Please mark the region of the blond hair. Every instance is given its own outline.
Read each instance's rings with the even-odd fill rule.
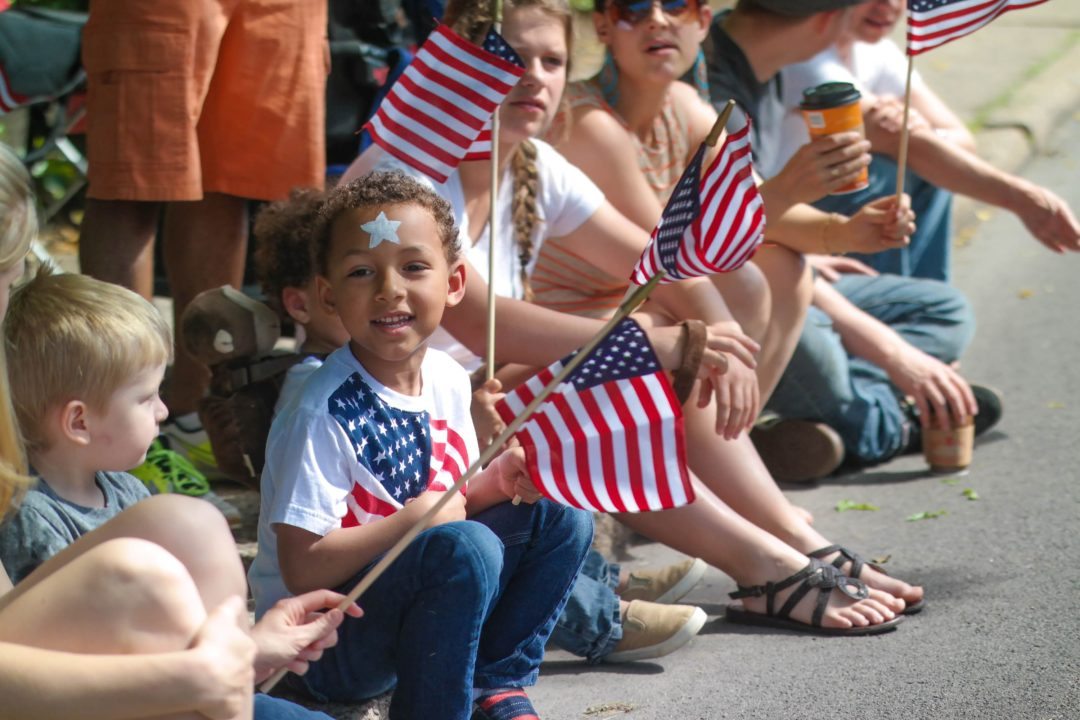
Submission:
[[[48,413],[78,398],[96,410],[105,410],[112,395],[138,372],[167,362],[171,358],[172,342],[170,328],[153,304],[126,288],[81,275],[53,273],[45,267],[35,277],[13,294],[4,327],[15,412],[30,454],[48,449],[44,420]]]
[[[25,257],[33,240],[37,234],[37,220],[30,177],[17,157],[0,142],[0,272],[5,272]],[[29,483],[24,451],[19,432],[15,422],[10,395],[3,347],[0,345],[0,519]]]
[[[519,271],[526,301],[532,301],[533,295],[528,268],[534,252],[533,236],[539,217],[537,202],[539,191],[538,172],[536,167],[537,149],[531,141],[527,140],[519,144],[510,160],[513,182],[511,202],[511,215],[519,263]],[[494,19],[491,2],[469,2],[465,0],[449,0],[442,19],[457,32],[477,44],[482,41]],[[570,76],[569,60],[572,54],[573,42],[573,15],[567,0],[505,0],[505,11],[535,8],[564,23],[567,51],[566,76]],[[565,92],[557,116],[568,118]]]
[[[533,293],[528,268],[534,253],[533,236],[539,216],[537,205],[539,190],[539,180],[536,164],[537,152],[535,144],[527,140],[518,145],[511,159],[511,167],[513,182],[511,204],[511,214],[519,263],[519,271],[524,292],[522,300],[532,301]],[[568,80],[570,75],[569,59],[572,55],[573,45],[573,16],[566,0],[507,0],[506,8],[515,10],[534,7],[564,23],[567,51],[567,65],[565,69]],[[569,119],[565,91],[560,101],[561,110],[556,114]]]

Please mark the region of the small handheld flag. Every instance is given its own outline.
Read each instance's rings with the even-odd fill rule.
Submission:
[[[707,146],[703,143],[684,172],[668,202],[646,248],[634,269],[630,280],[641,286],[659,272],[667,273],[661,283],[738,269],[751,257],[762,241],[765,224],[764,206],[755,183],[752,171],[750,139],[750,121],[748,117],[746,123],[739,131],[729,135],[703,179],[698,181]]]
[[[515,435],[526,451],[529,471],[535,485],[546,497],[565,505],[598,512],[632,512],[667,509],[691,503],[694,498],[687,471],[682,411],[643,330],[631,319],[623,319],[612,331],[539,407]],[[546,368],[507,395],[496,407],[504,421],[511,422],[576,353]]]
[[[525,72],[522,60],[496,31],[489,31],[481,48],[462,38],[445,25],[440,25],[428,38],[406,70],[390,90],[372,119],[365,126],[375,143],[402,161],[439,182],[445,181],[469,151],[495,110]]]
[[[1000,15],[1008,11],[1039,5],[1047,0],[908,0],[907,55],[913,56],[969,34],[986,25]]]

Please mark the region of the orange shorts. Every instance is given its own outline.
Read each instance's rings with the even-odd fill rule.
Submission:
[[[327,0],[95,0],[83,35],[83,62],[88,74],[87,123],[90,198],[118,200],[165,201],[200,200],[207,191],[263,200],[281,199],[295,186],[323,187],[325,168],[324,92],[328,69]]]

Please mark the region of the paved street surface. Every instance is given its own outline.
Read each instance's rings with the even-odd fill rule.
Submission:
[[[690,646],[662,660],[587,670],[568,653],[552,652],[532,696],[544,718],[631,718],[635,720],[743,718],[1039,718],[1080,718],[1080,540],[1076,534],[1080,517],[1080,329],[1080,256],[1056,256],[1031,239],[1012,215],[980,210],[978,225],[955,256],[955,277],[975,305],[980,329],[962,367],[966,376],[1004,391],[1007,409],[1002,423],[977,445],[975,461],[965,477],[944,479],[928,475],[921,457],[908,457],[864,473],[834,478],[810,488],[786,488],[793,501],[812,510],[825,534],[872,557],[891,556],[885,568],[928,589],[928,608],[889,635],[867,638],[821,638],[728,625],[720,616],[733,583],[714,569],[688,599],[709,611],[710,621]],[[1023,174],[1060,192],[1075,209],[1080,207],[1080,115],[1072,116]],[[671,551],[649,543],[632,548],[636,562],[666,563],[679,557]],[[835,512],[840,499],[879,505],[878,512]],[[942,510],[947,514],[933,520],[905,521],[913,513]],[[964,498],[966,487],[977,492],[978,501]]]

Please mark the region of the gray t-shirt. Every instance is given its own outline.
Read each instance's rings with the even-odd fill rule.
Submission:
[[[122,472],[97,472],[95,479],[104,496],[104,507],[96,508],[77,505],[59,497],[41,477],[23,499],[17,510],[0,525],[0,560],[14,584],[18,583],[44,562],[85,534],[99,527],[128,507],[151,495],[143,483],[132,475]]]
[[[751,146],[755,170],[766,180],[783,169],[777,151],[778,139],[782,130],[786,110],[781,100],[782,92],[780,76],[776,75],[764,81],[759,81],[749,60],[741,48],[726,31],[724,23],[731,11],[727,10],[714,15],[705,49],[709,89],[712,103],[719,112],[730,98],[736,100],[737,108],[728,124],[728,131],[736,131],[744,125],[746,114],[752,119]]]

